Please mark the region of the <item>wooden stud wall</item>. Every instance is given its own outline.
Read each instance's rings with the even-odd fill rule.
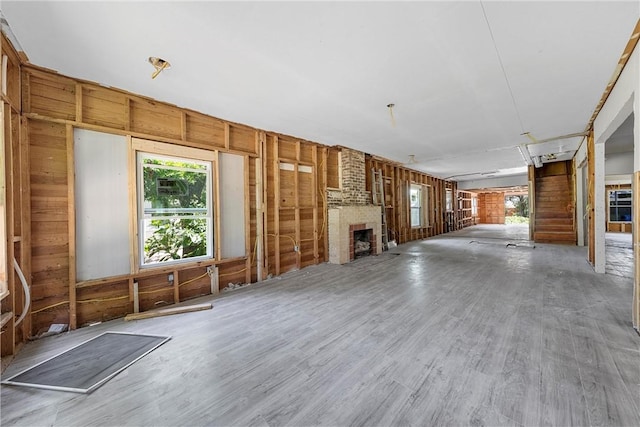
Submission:
[[[478,193],[478,219],[481,224],[505,224],[505,192],[489,192],[487,193]]]
[[[457,209],[457,229],[461,229],[474,224],[475,217],[472,212],[472,198],[475,197],[475,194],[470,192],[458,190],[455,201]]]
[[[588,223],[588,259],[591,264],[595,266],[595,183],[595,143],[593,130],[591,130],[587,138],[587,153],[588,185],[588,201],[587,205]]]
[[[134,288],[138,289],[138,307],[141,311],[208,294],[212,288],[205,268],[215,264],[219,270],[219,286],[256,281],[265,277],[325,261],[327,256],[326,201],[327,169],[337,170],[338,152],[318,144],[282,135],[272,134],[117,90],[70,78],[26,64],[22,71],[22,107],[27,133],[24,138],[29,149],[31,197],[31,224],[33,231],[30,248],[33,252],[33,325],[28,333],[36,334],[53,323],[68,323],[72,327],[123,316],[134,311]],[[245,156],[245,178],[246,256],[236,259],[189,263],[169,268],[157,268],[127,275],[75,283],[75,268],[73,182],[73,128],[81,128],[136,137],[184,146],[238,154]],[[265,182],[258,189],[258,167]],[[264,260],[257,259],[258,246],[265,255]],[[263,194],[261,207],[257,203],[257,191]],[[258,263],[264,268],[262,277],[258,277]],[[174,275],[173,283],[166,281],[169,273]],[[258,232],[258,214],[262,229]]]
[[[15,74],[23,83],[14,94],[23,100],[17,104],[16,113],[22,108],[22,132],[16,139],[20,153],[13,156],[29,190],[30,197],[21,199],[20,220],[30,224],[31,237],[23,242],[32,265],[32,321],[25,335],[34,335],[48,328],[51,323],[68,323],[72,328],[94,322],[121,317],[136,310],[143,311],[211,293],[211,280],[206,273],[208,267],[214,265],[218,268],[220,289],[230,283],[247,283],[326,261],[328,257],[327,224],[327,188],[341,188],[340,149],[240,125],[122,91],[67,77],[30,65],[24,65]],[[128,274],[76,283],[75,267],[73,131],[80,128],[208,150],[238,154],[245,157],[245,256],[233,259],[217,259],[133,272]],[[387,216],[393,238],[399,243],[430,237],[445,232],[444,206],[445,188],[455,189],[455,185],[382,159],[367,157],[367,167],[384,170]],[[429,227],[410,227],[408,203],[408,187],[412,182],[429,186],[431,204]],[[173,282],[168,281],[167,274],[174,274]]]
[[[372,191],[371,170],[382,171],[385,194],[385,205],[389,236],[389,240],[394,240],[399,244],[414,240],[423,239],[444,233],[444,197],[446,185],[453,189],[455,195],[455,183],[445,181],[417,171],[412,170],[393,162],[381,158],[367,155],[366,160],[366,186],[368,191]],[[428,186],[429,192],[430,205],[427,209],[429,213],[429,227],[411,227],[409,201],[409,186],[413,183]]]
[[[640,268],[637,267],[640,265],[640,222],[637,218],[640,218],[640,198],[635,196],[640,192],[640,171],[635,171],[633,175],[632,187],[633,189],[632,193],[634,197],[632,197],[633,210],[632,215],[633,220],[632,224],[633,228],[633,241],[634,275],[634,286],[632,300],[632,323],[636,331],[640,331]]]
[[[5,150],[1,154],[5,163],[6,209],[6,242],[1,243],[6,245],[7,263],[7,283],[9,293],[4,296],[1,302],[2,326],[0,349],[2,357],[13,355],[29,335],[31,324],[30,315],[26,316],[20,324],[16,324],[17,318],[22,314],[25,304],[25,297],[21,283],[13,265],[14,258],[28,280],[31,275],[30,233],[31,229],[29,225],[31,215],[29,198],[28,157],[28,149],[21,140],[26,128],[20,116],[21,101],[20,80],[20,57],[3,34],[0,38],[0,58],[7,55],[7,65],[5,77],[7,93],[1,93],[2,129]]]

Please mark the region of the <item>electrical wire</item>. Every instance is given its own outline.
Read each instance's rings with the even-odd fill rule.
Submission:
[[[31,314],[35,314],[61,305],[68,304],[69,304],[69,301],[67,300],[68,301],[64,301],[47,306],[40,309],[31,311]]]
[[[107,298],[99,298],[95,299],[79,300],[75,302],[79,303],[84,303],[101,302],[112,301],[131,298],[128,295],[127,296],[123,296]]]
[[[494,35],[485,10],[483,2],[481,0],[480,4],[485,21],[496,53],[498,60],[500,66],[512,101],[521,129],[522,133],[525,134],[524,126],[515,98],[510,82],[507,75],[506,70],[499,51],[496,42]]]

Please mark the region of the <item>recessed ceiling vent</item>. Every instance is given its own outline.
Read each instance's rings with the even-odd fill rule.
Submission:
[[[155,70],[152,74],[151,78],[154,79],[165,69],[171,68],[171,64],[167,61],[161,58],[155,57],[149,57],[148,61],[152,64],[155,69]]]

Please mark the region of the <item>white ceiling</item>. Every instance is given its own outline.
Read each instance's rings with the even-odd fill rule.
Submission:
[[[329,145],[343,145],[405,163],[413,154],[417,162],[410,167],[457,180],[522,173],[525,163],[516,147],[532,141],[522,134],[527,131],[538,140],[583,131],[610,78],[640,14],[640,1],[562,2],[479,1],[411,2],[81,2],[61,1],[31,2],[2,0],[2,11],[31,62],[70,76],[102,83],[233,121]],[[173,65],[152,81],[148,56],[159,56]],[[393,102],[394,126],[387,106]]]

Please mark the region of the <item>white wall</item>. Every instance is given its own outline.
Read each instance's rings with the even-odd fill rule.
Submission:
[[[606,223],[605,172],[604,145],[608,139],[632,112],[638,118],[640,113],[640,49],[636,46],[619,78],[595,120],[593,125],[595,142],[595,199],[594,203],[595,211],[595,263],[594,267],[596,272],[605,273],[605,231]],[[634,124],[634,171],[640,170],[640,120],[635,119]]]
[[[219,167],[220,217],[221,258],[231,258],[244,256],[246,251],[245,246],[245,193],[244,170],[244,156],[225,153],[220,153],[219,160]]]
[[[634,152],[628,152],[626,153],[612,153],[606,155],[605,164],[605,176],[618,175],[623,175],[632,174],[634,170]]]

